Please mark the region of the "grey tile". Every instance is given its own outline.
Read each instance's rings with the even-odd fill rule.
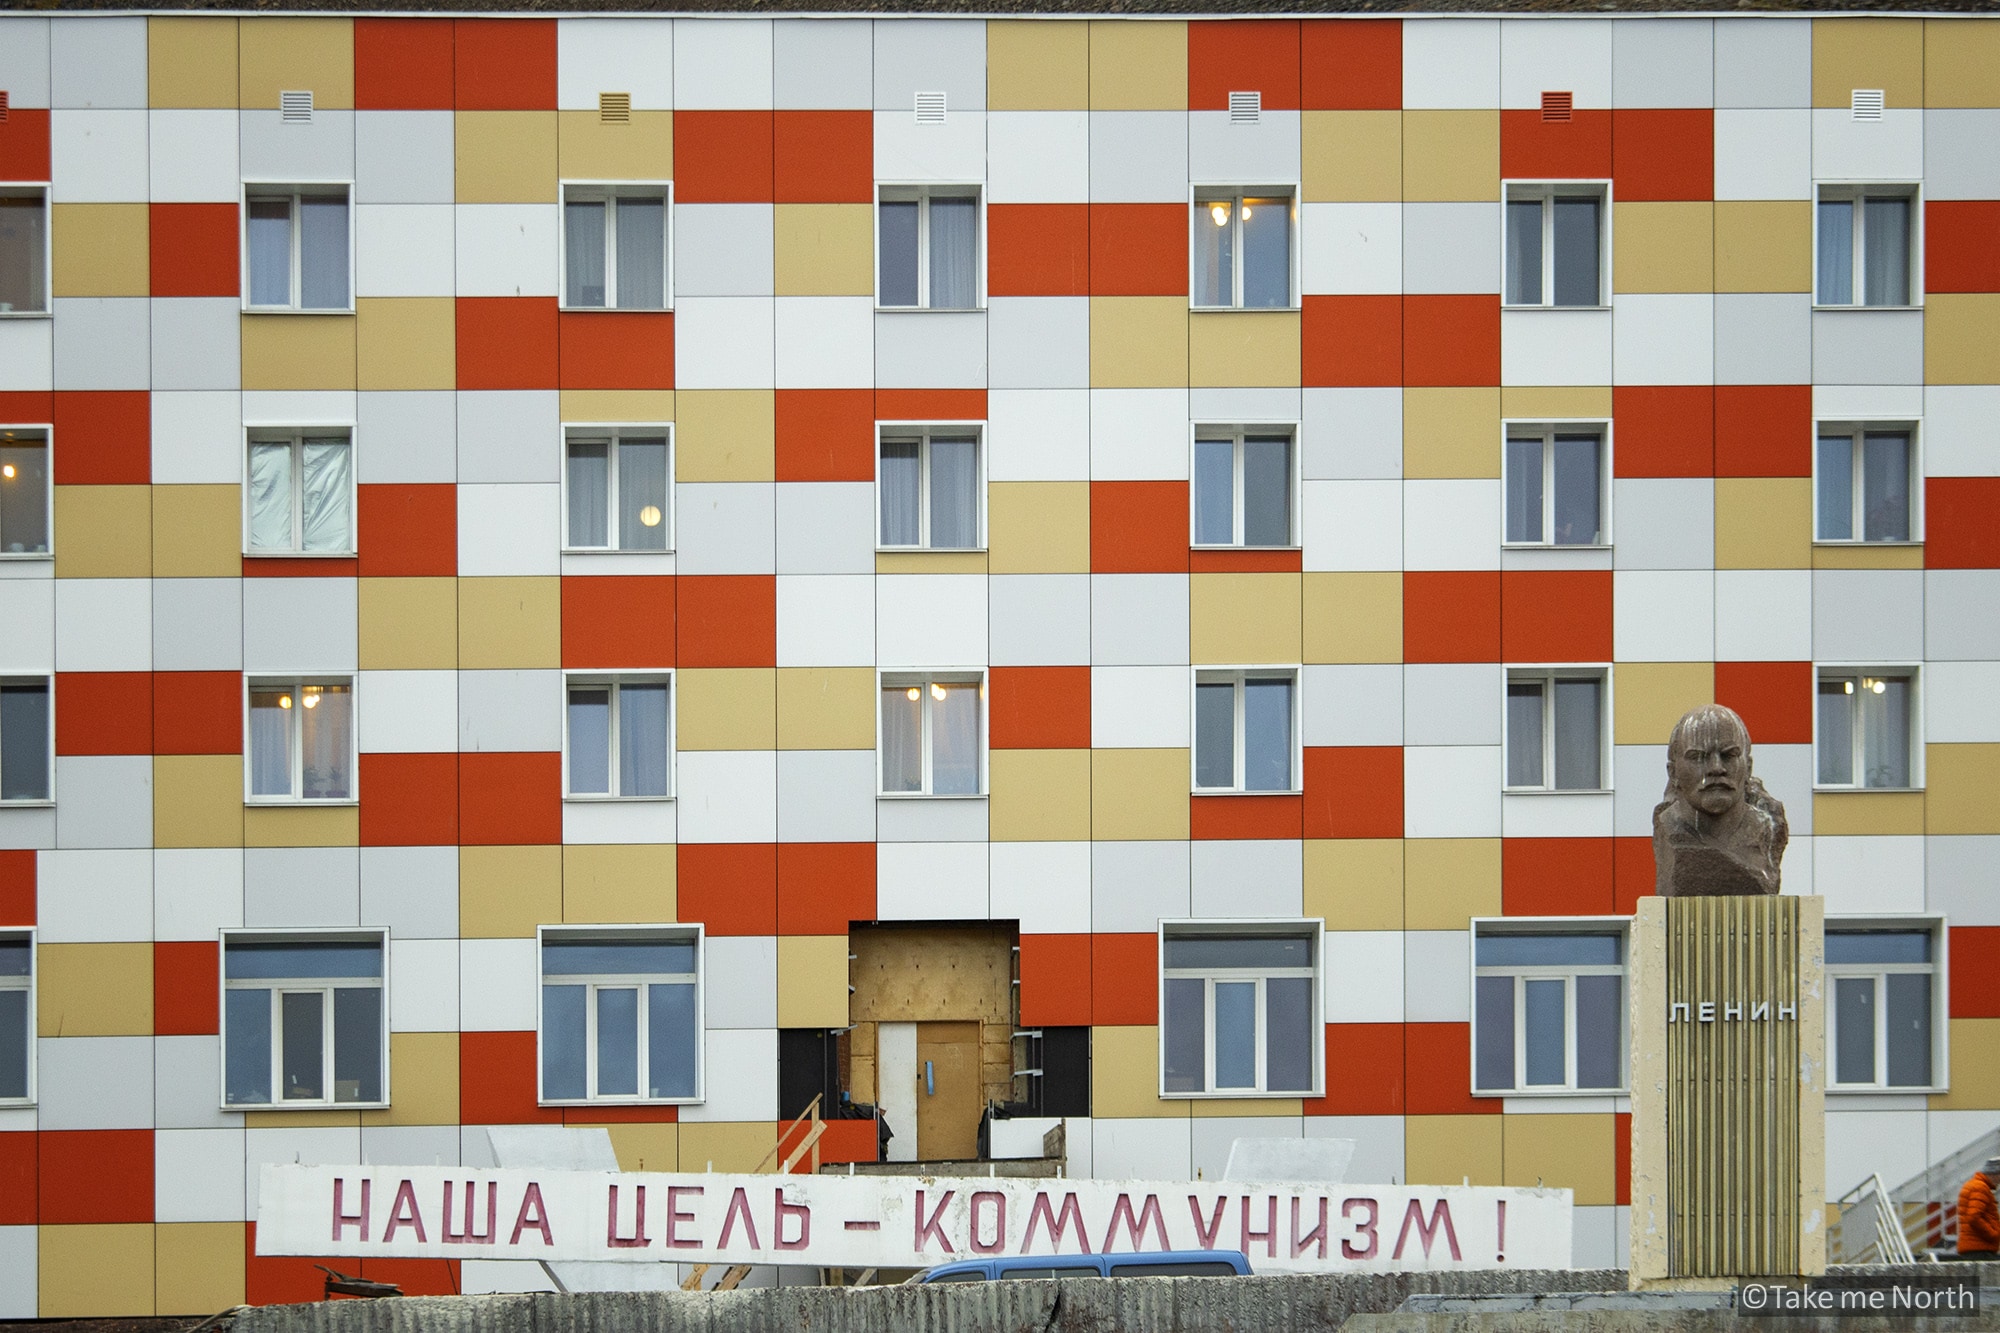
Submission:
[[[848,751],[779,751],[777,758],[778,839],[783,842],[830,842],[873,841],[876,836],[876,753],[873,749]]]
[[[1304,743],[1309,746],[1401,746],[1404,734],[1404,667],[1398,664],[1306,666],[1301,698]]]
[[[244,868],[245,926],[357,926],[360,922],[359,856],[357,847],[298,847],[294,848],[253,848],[246,850]]]
[[[1088,388],[1090,383],[1090,327],[1088,298],[996,298],[990,303],[987,332],[991,367],[991,388]]]
[[[866,19],[786,19],[772,23],[773,95],[777,109],[869,109],[873,103],[874,24]]]
[[[150,302],[145,298],[55,298],[53,303],[54,387],[58,390],[140,390],[150,388]]]
[[[242,579],[152,579],[154,667],[160,671],[238,671],[243,663],[242,616]]]
[[[355,112],[315,109],[311,122],[283,122],[278,110],[243,110],[240,115],[240,168],[246,180],[289,183],[348,181],[355,177]]]
[[[1640,478],[1613,481],[1614,553],[1616,569],[1709,569],[1714,564],[1714,484],[1710,478]]]
[[[108,108],[141,109],[148,107],[147,20],[142,17],[67,18],[50,25],[50,103],[57,108]]]
[[[153,845],[153,761],[151,755],[58,756],[55,765],[55,792],[57,815],[57,846],[64,848],[144,848]]]
[[[805,482],[779,483],[775,486],[777,570],[780,574],[873,573],[875,565],[875,504],[873,483]]]
[[[361,1150],[363,1164],[390,1166],[414,1165],[423,1166],[456,1166],[460,1164],[460,1128],[456,1125],[427,1126],[389,1125],[364,1125],[361,1132]]]
[[[1092,931],[1100,933],[1155,933],[1159,920],[1185,918],[1191,914],[1189,842],[1118,842],[1092,842]]]
[[[1300,390],[1287,388],[1213,387],[1193,389],[1190,393],[1190,415],[1195,422],[1226,423],[1268,421],[1280,422],[1295,421],[1301,417],[1303,397]]]
[[[980,110],[986,106],[986,24],[964,19],[901,18],[875,23],[874,105],[877,110],[914,112],[914,96],[917,91],[944,91],[950,108]]]
[[[239,300],[234,297],[214,298],[158,298],[151,300],[151,383],[156,390],[237,390],[240,386],[241,313]]]
[[[1919,661],[1924,652],[1923,574],[1914,570],[1815,570],[1813,576],[1813,648],[1816,661],[1899,663]]]
[[[1092,662],[1113,665],[1185,665],[1189,660],[1188,580],[1184,575],[1092,575],[1090,600]]]
[[[457,846],[370,847],[360,849],[359,866],[360,917],[362,925],[388,927],[393,938],[456,938],[459,933],[459,879]]]
[[[1403,267],[1405,292],[1418,294],[1498,293],[1500,272],[1500,219],[1496,203],[1406,203],[1403,207]]]
[[[1715,318],[1714,363],[1717,384],[1779,384],[1808,382],[1811,378],[1813,352],[1810,295],[1802,294],[1717,294],[1714,298]]]
[[[675,487],[677,571],[684,574],[769,574],[775,571],[775,487],[765,483],[686,483]]]
[[[995,575],[988,579],[991,662],[995,665],[1087,665],[1090,661],[1091,612],[1089,575]]]
[[[254,579],[244,582],[244,653],[246,670],[254,672],[325,672],[354,670],[357,659],[357,580],[342,578]]]
[[[985,312],[889,312],[875,316],[876,372],[878,388],[952,388],[984,386],[987,382],[987,316]]]
[[[1798,108],[1811,107],[1811,26],[1794,18],[1730,18],[1715,23],[1715,105],[1719,107]]]
[[[221,1110],[220,1039],[214,1035],[162,1036],[153,1038],[153,1109],[155,1126],[164,1129],[240,1127],[241,1115],[232,1116]]]
[[[354,113],[354,149],[357,203],[453,203],[455,196],[455,152],[454,117],[451,111],[366,111]]]
[[[1171,111],[1097,111],[1090,114],[1090,198],[1095,203],[1185,203],[1189,197],[1187,113]]]
[[[886,798],[877,801],[877,842],[985,842],[988,837],[988,803],[983,800],[961,799]]]
[[[448,391],[379,391],[357,393],[356,460],[357,481],[363,484],[451,484],[458,479],[456,395]],[[551,435],[545,445],[551,456],[559,453],[561,443]]]
[[[549,752],[563,749],[562,673],[555,670],[477,670],[458,673],[459,747],[461,752]]]
[[[1925,658],[1935,660],[1987,660],[2000,658],[2000,570],[1929,570],[1924,573]]]
[[[1352,388],[1348,389],[1305,389],[1302,394],[1304,468],[1307,478],[1331,480],[1401,479],[1403,446],[1402,394],[1400,388]]]
[[[1923,316],[1921,311],[1815,311],[1812,320],[1812,382],[1820,384],[1918,385],[1923,382]]]
[[[777,976],[776,938],[771,936],[709,936],[706,942],[707,968],[704,983],[704,1025],[709,1029],[746,1029],[776,1027]]]
[[[559,483],[562,478],[562,453],[559,394],[554,391],[510,391],[502,392],[461,392],[457,395],[458,481],[474,483]]]
[[[1404,669],[1404,744],[1414,746],[1466,746],[1499,745],[1502,740],[1501,702],[1503,694],[1503,676],[1500,667],[1484,663],[1461,664],[1409,664]]]
[[[1297,916],[1302,906],[1303,844],[1295,840],[1263,841],[1196,841],[1190,845],[1191,914],[1197,918],[1276,917]]]
[[[1995,166],[1994,145],[2000,142],[2000,109],[1983,108],[1975,109],[1937,109],[1925,111],[1923,131],[1925,160],[1924,194],[1927,201],[1991,199],[2000,192],[2000,167]]]
[[[771,296],[774,291],[774,208],[767,204],[677,204],[674,208],[674,291],[679,296]]]
[[[146,1129],[152,1127],[154,1059],[150,1037],[58,1037],[36,1041],[38,1122],[42,1130]]]
[[[1613,20],[1613,90],[1615,106],[1638,108],[1705,108],[1714,104],[1715,55],[1714,50],[1714,21],[1707,18],[1672,18],[1650,17]]]

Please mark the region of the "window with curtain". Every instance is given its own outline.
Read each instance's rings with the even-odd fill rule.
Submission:
[[[1914,668],[1822,668],[1818,674],[1816,718],[1817,784],[1822,787],[1903,789],[1915,786],[1913,754],[1916,736]]]
[[[1215,923],[1162,923],[1161,1045],[1162,1096],[1311,1094],[1318,1089],[1323,1048],[1319,977],[1321,922],[1305,921],[1234,929]]]
[[[0,427],[0,557],[46,557],[50,551],[52,495],[50,485],[49,448],[47,432],[40,428]]]
[[[980,429],[970,426],[884,428],[880,438],[878,478],[879,546],[886,548],[969,550],[981,547],[982,475],[979,453]]]
[[[350,194],[347,185],[271,186],[262,184],[247,186],[245,214],[248,279],[245,301],[249,310],[295,310],[344,312],[352,310]]]
[[[666,552],[672,548],[671,470],[670,461],[671,428],[664,424],[613,428],[596,426],[573,428],[567,433],[565,465],[565,549],[575,551]]]
[[[0,187],[0,314],[39,314],[48,312],[49,236],[47,191],[45,187],[9,187]]]
[[[1623,925],[1599,921],[1578,921],[1573,929],[1554,929],[1560,922],[1541,919],[1506,925],[1476,923],[1474,939],[1474,1090],[1481,1093],[1612,1092],[1625,1087],[1625,950]]]
[[[1511,545],[1596,546],[1606,545],[1605,518],[1609,507],[1605,500],[1609,469],[1605,466],[1602,428],[1597,426],[1513,427],[1508,429],[1503,464],[1503,486],[1505,509],[1504,542]]]
[[[1601,669],[1556,672],[1518,669],[1509,671],[1506,689],[1506,788],[1521,791],[1596,791],[1604,789],[1606,721],[1605,676]]]
[[[670,187],[663,184],[627,185],[565,185],[563,189],[563,307],[579,309],[662,310],[671,307],[668,262]]]
[[[285,802],[347,802],[355,799],[355,736],[352,677],[291,679],[253,677],[249,679],[249,734],[246,750],[250,800],[254,803]]]
[[[1914,539],[1913,502],[1918,476],[1912,430],[1908,425],[1839,425],[1824,423],[1819,426],[1815,462],[1815,537],[1818,542],[1904,543]]]
[[[228,1107],[275,1106],[380,1105],[386,1103],[386,1007],[382,1001],[386,936],[383,932],[330,935],[225,933],[223,939],[223,1003],[224,1103]]]
[[[570,676],[566,683],[566,793],[571,798],[661,799],[671,795],[671,747],[672,741],[671,676],[663,673],[658,675],[604,676]]]
[[[621,929],[562,930],[545,928],[540,937],[540,1100],[544,1102],[696,1101],[701,1097],[700,927],[665,930]]]
[[[884,186],[879,191],[877,231],[878,270],[877,305],[882,308],[973,309],[980,305],[983,267],[980,236],[981,202],[977,186]]]
[[[1944,932],[1937,920],[1888,919],[1866,923],[1828,919],[1825,934],[1825,973],[1829,992],[1827,1044],[1832,1066],[1831,1088],[1841,1090],[1926,1088],[1943,1084],[1937,1038],[1944,1025],[1939,980]]]
[[[1296,699],[1297,671],[1292,668],[1244,670],[1197,670],[1195,674],[1194,783],[1195,792],[1286,792],[1298,789],[1295,758],[1298,732]]]
[[[1918,214],[1915,193],[1910,186],[1822,186],[1817,191],[1815,303],[1822,306],[1895,307],[1915,304],[1914,231]]]
[[[26,1103],[33,1095],[31,1054],[33,1050],[33,935],[28,931],[0,932],[0,1103]]]
[[[1506,305],[1533,307],[1595,307],[1606,303],[1603,264],[1603,226],[1606,213],[1605,187],[1598,185],[1521,185],[1509,185],[1506,196],[1503,289]]]
[[[341,555],[354,552],[354,480],[350,434],[346,430],[257,431],[250,436],[246,494],[248,539],[245,550],[254,555]]]
[[[1293,514],[1295,449],[1291,430],[1270,427],[1200,427],[1196,433],[1193,474],[1193,545],[1200,546],[1281,547],[1296,545]]]
[[[1293,273],[1293,195],[1288,187],[1196,190],[1191,219],[1192,306],[1206,308],[1283,309],[1295,305]]]
[[[51,688],[48,676],[0,677],[0,802],[39,802],[51,799]]]
[[[885,673],[881,679],[879,757],[882,794],[953,796],[976,795],[984,790],[984,677],[970,673]]]

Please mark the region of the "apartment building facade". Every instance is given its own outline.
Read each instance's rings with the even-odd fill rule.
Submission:
[[[490,1124],[606,1125],[627,1167],[755,1170],[811,1096],[885,1108],[893,1158],[967,1159],[1009,1138],[984,1107],[1064,1128],[1072,1175],[1212,1180],[1240,1136],[1352,1138],[1355,1179],[1571,1187],[1578,1265],[1618,1264],[1626,1242],[1625,924],[1654,881],[1649,837],[1671,722],[1697,702],[1736,708],[1792,825],[1784,889],[1826,898],[1830,930],[1829,1190],[1909,1175],[2000,1122],[2000,23],[1974,18],[1660,16],[1233,19],[0,15],[0,1317],[189,1313],[318,1295],[311,1261],[253,1254],[261,1162],[490,1163]],[[491,1289],[513,1279],[477,1264],[366,1264],[412,1292]],[[827,1156],[874,1160],[872,1119],[833,1124]]]

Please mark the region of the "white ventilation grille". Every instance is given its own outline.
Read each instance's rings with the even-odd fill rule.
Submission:
[[[607,123],[629,123],[631,116],[631,95],[627,92],[599,92],[599,107],[601,121]]]
[[[915,119],[918,124],[940,125],[946,123],[947,111],[947,97],[944,91],[920,91],[915,94]]]
[[[1259,122],[1261,115],[1261,91],[1231,91],[1229,95],[1229,111],[1231,123],[1253,124]]]
[[[291,123],[309,123],[313,120],[314,96],[312,90],[304,91],[281,91],[280,97],[281,121]]]
[[[1858,121],[1878,121],[1882,119],[1884,108],[1884,91],[1880,89],[1853,89],[1851,95],[1851,111],[1852,119]]]

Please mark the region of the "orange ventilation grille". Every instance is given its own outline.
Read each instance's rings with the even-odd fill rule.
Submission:
[[[1542,120],[1549,122],[1567,122],[1572,119],[1573,105],[1573,94],[1569,91],[1544,91],[1541,96],[1541,106]]]

